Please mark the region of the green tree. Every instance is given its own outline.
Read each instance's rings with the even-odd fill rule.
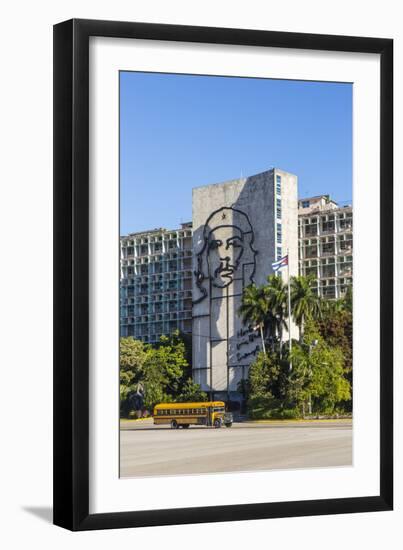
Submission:
[[[334,335],[327,340],[322,336],[320,323],[307,316],[304,322],[304,332],[301,341],[294,343],[290,358],[285,345],[282,356],[277,350],[259,354],[249,369],[248,381],[239,386],[247,399],[248,412],[251,418],[294,418],[305,414],[307,410],[319,414],[334,414],[339,409],[346,410],[348,404],[351,400],[351,385],[346,375],[345,360],[342,347],[336,344],[341,342],[339,333]],[[289,359],[292,359],[293,369],[289,371]],[[344,311],[336,315],[347,315],[349,312]]]
[[[140,341],[136,340],[132,337],[124,337],[120,339],[120,402],[123,413],[127,413],[130,408],[130,398],[135,392],[144,375],[144,370],[147,354],[147,347]]]
[[[258,327],[260,332],[263,352],[266,354],[265,341],[265,335],[266,325],[268,321],[268,315],[269,311],[267,298],[264,286],[257,287],[257,286],[253,284],[246,287],[243,292],[241,305],[239,309],[239,313],[244,324],[250,324]]]
[[[333,413],[338,404],[351,399],[351,390],[349,382],[344,375],[343,356],[340,349],[325,345],[319,346],[312,351],[310,360],[312,372],[312,376],[309,390],[313,400],[313,410],[323,411],[325,413]]]
[[[179,335],[177,330],[169,336],[161,336],[157,347],[149,350],[146,363],[147,365],[151,362],[156,363],[163,374],[166,386],[166,391],[173,395],[178,392],[185,371],[189,366],[186,356],[185,346]]]
[[[309,275],[310,276],[302,276],[292,277],[290,282],[291,288],[291,306],[293,318],[299,329],[299,340],[302,341],[304,325],[308,319],[319,319],[321,315],[321,301],[314,287],[315,280],[313,276]]]
[[[279,340],[280,354],[281,356],[283,336],[283,330],[288,330],[286,319],[288,315],[288,294],[287,287],[284,283],[281,276],[271,275],[266,278],[268,283],[265,287],[265,293],[268,305],[268,309],[274,321],[274,332],[273,336],[277,335]]]
[[[188,380],[189,366],[186,356],[186,351],[185,344],[177,331],[168,336],[161,336],[160,340],[156,347],[149,347],[147,353],[144,365],[144,377],[145,405],[150,411],[157,402],[164,402],[176,401],[177,397],[180,393],[183,385]]]
[[[352,387],[353,379],[352,373],[353,367],[352,361],[353,345],[353,323],[352,312],[344,298],[336,309],[329,307],[324,308],[322,317],[317,323],[320,334],[329,346],[336,347],[341,350],[343,359],[344,370],[344,374]],[[346,407],[352,408],[352,401],[346,402]]]
[[[344,309],[349,312],[352,313],[353,307],[353,290],[351,284],[347,289],[346,293],[343,300],[344,300]]]
[[[265,353],[260,353],[252,364],[249,369],[248,382],[248,400],[247,405],[249,413],[252,418],[260,418],[270,407],[273,396],[272,395],[268,388],[270,378],[268,366],[271,361]]]
[[[298,416],[298,410],[294,408],[293,401],[289,399],[289,392],[290,374],[288,366],[288,360],[281,358],[279,352],[275,351],[265,355],[261,352],[249,369],[248,383],[244,386],[247,390],[247,404],[248,412],[251,418],[293,418]]]
[[[205,392],[201,390],[200,385],[196,383],[189,377],[183,384],[180,392],[176,399],[177,402],[198,402],[207,401],[208,396]]]
[[[305,404],[312,402],[312,412],[330,414],[334,412],[337,405],[351,399],[351,386],[345,375],[343,352],[339,347],[329,345],[321,335],[315,323],[310,319],[306,324],[303,341],[294,345],[291,353],[293,368],[290,378],[290,398],[295,399],[297,406],[301,406],[305,412]]]

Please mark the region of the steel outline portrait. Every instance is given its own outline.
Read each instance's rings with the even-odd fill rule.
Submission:
[[[203,227],[202,244],[200,251],[196,253],[196,267],[194,274],[196,281],[196,286],[200,292],[200,296],[193,300],[193,304],[198,304],[207,297],[208,291],[203,284],[208,280],[215,288],[227,288],[233,283],[236,273],[243,264],[252,265],[252,270],[248,277],[249,281],[244,285],[254,283],[254,276],[256,269],[256,256],[258,252],[254,247],[254,232],[248,216],[245,212],[233,207],[221,207],[210,214]],[[229,228],[234,228],[233,234],[220,239],[222,231]],[[232,259],[229,253],[229,248],[232,248]],[[235,216],[238,223],[232,223]],[[246,257],[248,261],[244,262],[240,261]],[[241,249],[234,253],[235,248]]]

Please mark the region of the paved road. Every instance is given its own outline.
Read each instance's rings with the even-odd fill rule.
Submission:
[[[219,429],[201,427],[173,430],[164,426],[153,426],[151,419],[137,422],[121,422],[121,477],[129,477],[242,471],[295,468],[343,466],[352,464],[352,427],[350,421],[264,424],[246,422]]]

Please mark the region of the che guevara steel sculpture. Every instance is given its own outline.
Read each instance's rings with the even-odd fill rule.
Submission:
[[[251,268],[246,280],[242,279],[245,286],[254,282],[254,276],[256,268],[256,251],[253,246],[254,234],[252,226],[246,213],[232,207],[222,207],[211,214],[206,221],[203,230],[203,240],[202,247],[196,255],[196,269],[194,273],[197,287],[201,294],[192,302],[196,304],[207,298],[208,292],[206,285],[208,280],[215,288],[225,288],[231,285],[239,272],[242,277],[245,273],[243,268],[249,265]]]
[[[246,213],[234,207],[222,207],[210,214],[202,228],[198,242],[199,248],[195,256],[195,294],[193,303],[195,307],[209,298],[209,333],[208,338],[210,349],[210,387],[213,388],[213,367],[217,369],[217,364],[222,364],[225,356],[226,370],[226,390],[229,391],[230,381],[229,368],[246,367],[259,350],[259,346],[255,342],[256,332],[253,327],[243,327],[239,319],[237,311],[241,302],[244,288],[254,283],[257,250],[253,247],[255,237],[252,225]],[[226,348],[225,354],[215,346],[222,342]],[[242,370],[242,378],[246,371]]]

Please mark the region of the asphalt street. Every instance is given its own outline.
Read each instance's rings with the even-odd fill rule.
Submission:
[[[168,426],[154,426],[152,420],[121,422],[120,451],[121,477],[131,477],[262,470],[346,466],[352,464],[352,424],[349,420],[285,423],[254,423],[250,422],[234,423],[232,427],[219,429],[200,427],[173,430]]]

